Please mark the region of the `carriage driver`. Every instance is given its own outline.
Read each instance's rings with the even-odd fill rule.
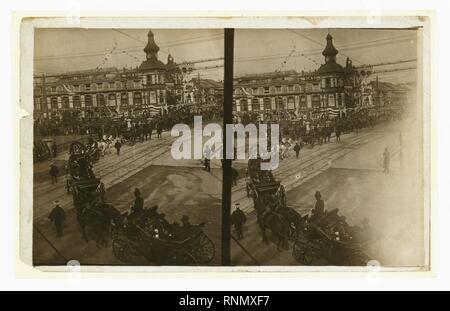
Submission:
[[[314,209],[312,211],[312,218],[319,219],[323,216],[324,212],[324,202],[321,198],[321,194],[320,191],[316,191],[315,195],[316,201]]]
[[[132,212],[137,213],[135,212],[140,212],[143,210],[144,204],[143,198],[141,196],[140,190],[137,188],[135,188],[134,193],[135,198],[133,206],[131,208]]]

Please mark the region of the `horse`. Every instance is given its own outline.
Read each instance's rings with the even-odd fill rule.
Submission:
[[[88,242],[89,242],[89,234],[96,242],[98,248],[105,247],[107,246],[110,235],[114,226],[119,224],[121,221],[121,213],[110,204],[100,201],[95,192],[94,194],[90,193],[84,196],[79,193],[74,192],[74,202],[76,210],[78,224],[79,224],[81,232],[81,238]]]
[[[280,206],[283,205],[284,197],[280,195],[276,195],[276,202],[270,202],[272,196],[267,194],[259,195],[255,194],[253,200],[254,198],[254,207],[256,211],[257,215],[257,222],[261,230],[263,242],[267,244],[269,243],[266,233],[266,229],[270,229],[277,239],[277,243],[276,244],[279,251],[283,248],[287,249],[289,246],[288,242],[291,235],[291,228],[289,222],[281,214],[277,212],[278,209],[273,208],[272,205]]]

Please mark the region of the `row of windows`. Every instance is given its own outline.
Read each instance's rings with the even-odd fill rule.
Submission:
[[[82,84],[78,85],[76,84],[69,86],[65,85],[46,87],[46,94],[55,93],[69,92],[86,91],[91,91],[111,89],[122,89],[126,86],[128,88],[138,88],[142,87],[141,81],[127,81],[126,83],[119,81],[114,82],[92,83]],[[34,91],[36,95],[42,95],[42,87],[36,87]]]
[[[257,87],[249,88],[237,87],[234,92],[237,95],[243,95],[247,94],[256,95],[260,95],[277,93],[300,92],[305,92],[318,91],[322,88],[339,87],[344,87],[344,82],[343,78],[323,78],[320,83],[312,83],[289,85],[265,87]]]
[[[241,111],[248,111],[250,106],[253,111],[261,109],[260,101],[256,98],[248,101],[244,99],[240,101],[240,105]],[[263,104],[264,110],[271,110],[272,104],[272,100],[269,98],[263,98]],[[279,97],[275,99],[275,105],[278,110],[282,110],[284,106],[283,98]],[[321,99],[319,95],[313,95],[311,98],[313,106],[320,106]],[[300,103],[300,107],[307,107],[307,96],[300,96],[299,99]],[[287,106],[292,108],[295,104],[294,97],[291,96],[286,99]],[[341,106],[343,102],[343,98],[341,94],[337,94],[337,104]],[[324,100],[332,100],[334,103],[334,96],[330,94],[328,98],[324,98]],[[236,103],[234,103],[234,110],[236,107]]]
[[[119,96],[116,96],[116,94],[102,95],[104,94],[97,94],[96,97],[97,106],[116,106],[120,102],[121,106],[126,106],[129,102],[127,93],[123,93]],[[143,101],[142,94],[139,92],[135,92],[133,95],[133,105],[141,105]],[[85,107],[93,107],[93,96],[89,95],[84,95],[84,103]],[[61,98],[61,107],[64,109],[70,109],[69,99],[68,95]],[[39,98],[36,98],[35,106],[37,110],[45,110],[47,107],[47,105],[43,105],[43,100]],[[73,108],[81,108],[81,97],[77,95],[72,97],[73,104]],[[52,97],[50,100],[50,109],[58,109],[58,101],[56,97]],[[164,102],[164,98],[160,97],[160,102]],[[156,93],[154,93],[155,99],[152,101],[156,101]],[[152,95],[149,96],[152,97]]]
[[[237,95],[243,95],[247,94],[256,95],[260,95],[277,93],[298,92],[302,92],[319,91],[320,87],[319,83],[309,84],[295,85],[273,86],[269,87],[249,88],[236,88],[234,92],[236,96]]]

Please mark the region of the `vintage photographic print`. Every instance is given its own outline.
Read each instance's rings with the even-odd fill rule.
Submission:
[[[368,264],[395,267],[426,266],[424,229],[422,134],[422,107],[418,91],[420,87],[420,52],[418,42],[421,29],[329,29],[235,29],[233,121],[245,125],[256,124],[272,145],[269,157],[260,155],[254,160],[237,159],[233,162],[232,215],[232,264],[237,265],[263,265],[364,266]],[[279,133],[275,136],[260,129],[262,124],[277,124]],[[261,162],[273,160],[274,156],[278,157],[275,167],[269,171],[261,169]]]
[[[45,271],[76,265],[95,269],[99,266],[144,267],[153,271],[195,270],[194,266],[210,271],[344,271],[377,267],[391,271],[428,271],[430,267],[429,143],[430,77],[426,65],[429,61],[427,18],[385,17],[373,23],[364,18],[353,17],[272,19],[268,18],[186,19],[153,22],[151,17],[122,23],[90,18],[75,25],[61,19],[38,18],[26,21],[21,40],[21,106],[30,114],[21,122],[21,256],[31,265]]]
[[[33,265],[65,265],[70,261],[85,265],[220,265],[222,173],[220,161],[191,156],[181,160],[174,158],[170,148],[176,137],[171,135],[172,126],[182,124],[188,129],[193,126],[194,116],[201,118],[205,125],[209,122],[222,123],[223,91],[223,29],[101,29],[42,28],[34,30],[33,116]]]

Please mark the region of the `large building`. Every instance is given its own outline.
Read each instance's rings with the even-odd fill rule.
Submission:
[[[104,115],[131,115],[151,107],[154,112],[156,107],[166,107],[179,104],[194,103],[197,95],[187,96],[185,81],[186,77],[171,55],[168,55],[166,64],[158,59],[159,48],[155,41],[153,32],[149,30],[147,44],[144,49],[146,58],[139,67],[130,69],[107,68],[74,72],[57,75],[34,76],[34,111],[35,119],[60,119],[64,113],[70,113],[71,116],[89,118]],[[206,88],[194,88],[193,92],[199,89],[205,90]]]
[[[332,37],[329,33],[326,38],[326,46],[322,53],[324,57],[324,63],[314,72],[303,72],[299,73],[293,70],[259,74],[246,75],[235,79],[234,86],[234,109],[236,113],[251,111],[264,115],[264,112],[285,110],[290,111],[306,111],[319,108],[338,107],[354,107],[357,103],[359,90],[357,72],[348,58],[344,67],[336,62],[338,51],[334,46]]]

